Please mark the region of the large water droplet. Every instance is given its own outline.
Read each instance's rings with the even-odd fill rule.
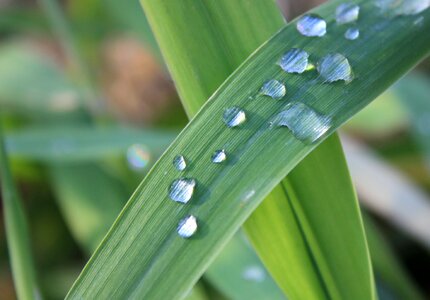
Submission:
[[[326,82],[333,82],[337,81],[342,80],[348,83],[348,82],[352,81],[353,77],[354,77],[352,69],[347,58],[346,58],[341,54],[335,53],[333,54],[329,54],[320,59],[317,66],[317,69],[319,73]]]
[[[358,19],[360,7],[358,5],[351,3],[341,3],[336,9],[336,20],[338,24],[344,24],[352,22],[354,22]]]
[[[182,177],[173,181],[169,188],[169,197],[173,200],[177,202],[184,203],[184,204],[188,202],[192,198],[196,184],[196,183],[195,179]]]
[[[189,238],[194,235],[198,228],[197,220],[194,216],[190,215],[181,220],[178,225],[177,230],[178,234],[183,238]]]
[[[276,100],[280,100],[281,99],[285,96],[286,92],[286,90],[285,85],[280,82],[276,80],[270,80],[263,84],[263,85],[260,91],[261,94],[268,96]]]
[[[148,149],[144,145],[140,144],[133,144],[128,148],[127,153],[127,160],[129,164],[132,168],[137,170],[145,168],[148,164],[150,160],[150,153]]]
[[[187,164],[184,156],[180,155],[176,155],[173,160],[173,164],[178,171],[184,171],[187,166]]]
[[[296,103],[289,103],[284,110],[277,115],[274,119],[273,124],[277,126],[284,126],[288,128],[296,138],[302,141],[311,143],[316,141],[322,137],[331,128],[331,118],[318,113],[307,105],[298,102]]]
[[[226,125],[231,128],[232,127],[236,127],[242,124],[246,121],[246,115],[244,111],[238,107],[233,107],[225,109],[223,116],[223,120]]]
[[[307,70],[308,68],[308,60],[309,54],[305,51],[301,49],[293,48],[284,54],[279,62],[279,64],[284,71],[288,73],[295,73],[300,74]]]
[[[220,150],[216,150],[214,154],[212,155],[211,159],[213,163],[220,163],[224,162],[227,158],[227,157],[226,153],[224,149]]]
[[[354,40],[358,38],[360,34],[359,29],[357,28],[351,28],[347,29],[344,35],[346,39],[350,40]]]
[[[399,15],[413,15],[418,14],[430,7],[430,0],[403,0],[400,5],[396,8],[396,14]]]
[[[301,17],[298,21],[296,27],[297,29],[302,35],[310,37],[321,37],[325,35],[326,33],[326,24],[325,20],[320,17],[316,15],[310,14]]]
[[[380,8],[384,11],[386,11],[392,9],[393,9],[399,6],[403,0],[375,0],[375,5]]]
[[[259,266],[255,265],[251,265],[251,266],[246,267],[242,274],[242,275],[245,280],[257,282],[262,282],[265,280],[266,276],[266,274],[263,268]]]

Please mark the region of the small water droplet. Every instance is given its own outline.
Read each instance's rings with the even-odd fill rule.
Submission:
[[[351,3],[341,3],[336,9],[336,20],[338,24],[344,24],[354,22],[358,19],[360,7],[358,5]]]
[[[430,7],[430,0],[403,0],[400,5],[396,8],[396,14],[399,15],[414,15],[418,14],[422,12]]]
[[[375,0],[375,5],[384,11],[386,11],[392,9],[393,9],[399,6],[403,0]]]
[[[194,235],[198,228],[197,220],[194,216],[190,215],[181,220],[178,225],[177,230],[178,234],[183,238],[189,238],[193,236]]]
[[[319,73],[326,82],[333,82],[337,81],[342,80],[348,83],[351,82],[354,76],[350,65],[348,59],[343,56],[344,55],[337,53],[329,54],[320,59],[318,63],[317,69]]]
[[[331,127],[331,118],[318,113],[307,105],[298,102],[296,103],[289,103],[282,112],[281,112],[275,117],[273,122],[276,126],[287,127],[296,138],[304,142],[308,142],[313,143],[322,137]]]
[[[259,266],[255,265],[251,266],[249,266],[245,268],[242,275],[245,280],[257,282],[262,282],[265,280],[266,276],[266,274],[263,268]]]
[[[286,92],[286,90],[285,85],[278,81],[273,79],[264,83],[260,91],[261,94],[268,96],[276,100],[280,100],[281,99],[285,96]]]
[[[236,127],[242,124],[246,121],[246,115],[244,111],[238,107],[233,107],[225,109],[223,116],[223,120],[226,125],[231,128]]]
[[[188,202],[192,198],[196,184],[196,183],[195,179],[182,177],[173,181],[169,188],[169,197],[173,200],[177,202],[184,203],[184,204]]]
[[[173,160],[173,164],[178,171],[182,171],[186,169],[187,165],[186,161],[184,156],[180,155],[176,155]]]
[[[308,60],[309,54],[305,51],[301,49],[293,48],[284,54],[279,62],[279,64],[284,71],[288,73],[295,73],[300,74],[307,70],[308,70],[309,64]]]
[[[309,14],[301,17],[298,21],[296,27],[297,29],[302,35],[310,37],[321,37],[325,35],[326,33],[326,24],[325,20],[318,16],[313,14]]]
[[[226,153],[224,149],[220,150],[216,150],[214,154],[212,155],[211,159],[213,163],[220,163],[224,162],[227,158],[227,157]]]
[[[350,40],[354,40],[358,38],[360,34],[359,29],[357,28],[351,28],[347,29],[344,35],[346,39]]]
[[[144,145],[140,144],[133,144],[128,148],[126,156],[127,156],[127,160],[129,164],[132,168],[137,170],[145,168],[148,164],[150,160],[150,153],[149,151]]]

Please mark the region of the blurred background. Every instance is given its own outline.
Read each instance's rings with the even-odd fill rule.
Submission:
[[[11,160],[13,173],[20,191],[29,220],[32,245],[42,292],[46,299],[62,299],[91,254],[133,191],[157,158],[186,124],[187,119],[140,6],[137,0],[76,0],[70,1],[0,0],[0,113],[4,120],[6,132],[6,147]],[[424,297],[430,299],[430,99],[430,63],[428,59],[343,127],[342,135],[351,174],[367,219],[375,226],[398,259],[405,272]],[[16,299],[8,257],[2,212],[0,218],[0,299]],[[279,0],[279,5],[288,20],[322,2],[315,0]],[[379,291],[385,299],[400,299],[384,285],[383,279],[378,280]],[[206,280],[203,284],[222,299],[222,288]],[[256,281],[256,271],[244,274],[244,280]]]

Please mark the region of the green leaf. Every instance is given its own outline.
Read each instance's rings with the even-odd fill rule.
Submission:
[[[177,131],[157,130],[148,130],[114,126],[103,127],[85,126],[66,127],[58,126],[56,127],[50,127],[28,128],[10,133],[6,136],[6,147],[9,154],[13,157],[36,160],[46,162],[72,162],[93,161],[112,156],[119,155],[124,156],[130,146],[134,144],[142,144],[154,155],[162,152],[167,147],[177,134]]]
[[[294,166],[319,144],[321,140],[311,144],[301,142],[286,129],[270,129],[267,122],[285,106],[287,101],[273,101],[259,97],[253,101],[249,100],[250,93],[257,93],[266,80],[274,78],[287,82],[289,89],[288,99],[298,99],[322,114],[330,114],[332,121],[329,134],[366,105],[426,55],[430,49],[430,40],[421,38],[430,28],[430,10],[423,12],[424,20],[421,26],[412,28],[415,16],[404,16],[388,20],[368,1],[357,1],[361,6],[362,38],[353,42],[343,39],[343,28],[336,26],[332,15],[339,0],[319,7],[315,12],[327,19],[330,33],[323,39],[311,39],[300,36],[295,28],[295,23],[288,25],[255,52],[217,91],[164,154],[136,191],[69,293],[68,298],[121,297],[136,297],[150,299],[162,299],[179,298],[193,285],[216,254],[269,192],[277,185]],[[284,74],[276,64],[281,55],[293,47],[305,47],[315,61],[330,52],[341,52],[349,58],[356,77],[351,83],[323,84],[314,72],[300,76]],[[190,205],[182,205],[169,200],[167,191],[172,181],[181,176],[197,178],[197,187]],[[248,114],[248,120],[241,128],[229,129],[221,122],[224,109],[232,106],[242,107]],[[199,232],[189,240],[181,239],[176,232],[177,223],[188,214],[194,214],[200,221]],[[230,156],[224,166],[210,163],[210,154],[220,147],[225,147]],[[190,168],[181,174],[172,166],[172,160],[178,154],[183,154],[192,162]]]
[[[263,206],[254,212],[254,222],[246,223],[246,227],[263,260],[289,298],[316,298],[321,299],[326,297],[326,290],[334,297],[340,293],[349,298],[356,294],[358,298],[369,297],[373,288],[371,270],[355,195],[349,180],[349,175],[339,142],[335,137],[322,146],[324,150],[317,149],[312,155],[297,166],[296,171],[289,175],[289,193],[281,187],[275,195],[266,200]],[[218,1],[214,4],[209,1],[197,3],[192,1],[173,4],[168,1],[143,1],[147,12],[187,111],[192,116],[198,106],[203,104],[223,78],[241,63],[247,53],[251,53],[269,31],[274,32],[282,25],[283,21],[272,1]],[[337,226],[326,226],[327,219],[331,221],[334,210],[350,212],[347,218],[339,218]],[[331,203],[316,215],[313,211],[314,203]],[[303,206],[303,212],[298,218],[291,218],[291,212],[295,211],[299,206]],[[342,241],[344,236],[350,243],[330,248],[330,244],[337,241]],[[350,253],[354,253],[354,262],[359,268],[351,268]],[[274,215],[278,215],[279,223],[266,221]],[[285,241],[281,244],[277,233],[284,230],[282,237]],[[308,239],[314,239],[312,247],[308,246]],[[270,240],[273,247],[268,247],[265,239]],[[289,194],[296,193],[297,197],[290,199]],[[202,49],[201,45],[214,45]],[[310,226],[307,217],[312,215]],[[273,260],[274,252],[280,253]],[[250,37],[249,31],[257,33]],[[316,188],[309,191],[309,185]],[[288,226],[279,228],[281,223]],[[287,259],[285,253],[292,254]],[[297,266],[293,272],[291,265]],[[217,50],[217,57],[212,53]],[[340,189],[339,182],[344,183]],[[301,228],[308,226],[307,231]]]
[[[0,127],[0,163],[2,198],[5,222],[5,228],[13,277],[17,295],[19,299],[27,300],[28,299],[37,299],[39,295],[38,287],[35,281],[35,269],[31,251],[29,231],[26,217],[23,209],[22,204],[11,175],[3,142],[3,135]]]
[[[267,272],[251,247],[247,243],[242,234],[237,233],[224,248],[218,257],[213,261],[208,269],[205,273],[205,278],[209,280],[217,289],[230,299],[235,300],[256,299],[254,300],[273,299],[286,299],[279,288]]]
[[[369,217],[365,217],[365,226],[370,250],[376,276],[386,285],[401,299],[423,299],[411,279],[406,276],[406,272],[399,263],[395,255],[386,241],[373,222]]]
[[[101,169],[98,165],[87,163],[85,164],[55,164],[50,166],[49,171],[52,185],[61,210],[72,233],[82,247],[86,250],[88,254],[92,253],[108,230],[123,206],[128,193],[124,186]]]
[[[17,43],[13,43],[0,47],[0,104],[2,108],[2,113],[7,112],[12,112],[16,114],[21,114],[32,117],[37,116],[41,118],[45,118],[55,113],[60,115],[76,111],[82,107],[82,93],[77,87],[69,82],[55,64],[47,58],[32,51],[26,50]]]

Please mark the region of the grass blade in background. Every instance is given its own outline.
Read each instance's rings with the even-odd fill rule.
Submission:
[[[399,93],[401,102],[406,109],[409,115],[413,130],[412,132],[417,142],[421,147],[425,155],[428,169],[430,173],[430,111],[429,92],[430,94],[429,80],[419,73],[411,74],[395,85],[395,90]]]
[[[2,198],[4,213],[5,225],[9,254],[15,287],[18,299],[24,300],[28,300],[40,298],[40,296],[35,279],[35,268],[31,251],[30,240],[27,221],[24,212],[21,201],[13,181],[4,147],[2,131],[0,127],[0,166]]]
[[[318,145],[299,142],[288,130],[268,130],[267,123],[271,117],[278,113],[285,103],[265,101],[248,101],[250,92],[257,93],[263,83],[271,77],[288,82],[291,89],[290,99],[301,99],[309,106],[311,101],[298,87],[308,86],[307,94],[319,99],[311,105],[317,111],[332,116],[331,133],[423,58],[430,49],[430,40],[418,38],[430,29],[429,10],[423,13],[424,20],[421,27],[410,29],[415,17],[400,17],[386,21],[385,16],[375,9],[372,3],[362,1],[361,16],[367,22],[363,32],[372,32],[353,43],[342,39],[343,31],[336,26],[332,16],[338,1],[319,7],[315,12],[327,19],[329,28],[332,33],[323,39],[305,39],[297,33],[294,23],[286,27],[264,45],[227,80],[164,154],[137,190],[69,293],[69,297],[131,297],[135,296],[159,299],[182,297],[202,273],[214,256],[276,184],[307,154]],[[319,58],[333,51],[342,51],[349,59],[357,77],[349,84],[320,84],[310,83],[308,76],[289,76],[282,73],[275,63],[288,48],[306,46],[309,52]],[[167,191],[172,181],[181,176],[197,178],[198,186],[194,194],[193,205],[180,205],[168,199]],[[234,105],[241,107],[248,112],[248,121],[240,130],[227,130],[221,119],[224,108]],[[201,221],[198,234],[190,240],[182,240],[176,232],[177,223],[189,213],[196,215]],[[231,160],[220,166],[212,164],[205,154],[228,144]],[[173,168],[172,160],[178,153],[188,156],[193,166],[181,174]],[[296,34],[298,39],[290,43],[288,37]],[[343,101],[345,92],[349,93],[347,101]],[[385,30],[378,30],[382,21]],[[408,47],[414,41],[415,47]]]
[[[147,130],[115,126],[100,127],[88,126],[63,127],[58,126],[54,128],[50,127],[30,128],[23,130],[11,132],[6,137],[6,147],[8,154],[14,157],[22,158],[50,163],[55,162],[72,162],[95,161],[112,156],[124,156],[131,144],[143,144],[154,156],[164,151],[173,140],[177,136],[178,132],[165,130]]]
[[[282,292],[267,272],[261,262],[245,239],[242,233],[238,232],[224,248],[220,254],[212,263],[205,273],[205,278],[220,291],[231,300],[244,300],[248,299],[261,300],[267,299],[276,300],[286,299]]]
[[[355,194],[350,182],[348,171],[338,139],[332,138],[321,146],[324,150],[317,149],[307,158],[289,175],[288,193],[282,186],[254,212],[251,222],[247,222],[245,227],[263,260],[289,298],[326,299],[326,289],[334,298],[341,294],[350,298],[355,294],[359,298],[365,298],[372,294],[373,281]],[[218,86],[221,78],[225,78],[263,41],[269,32],[274,32],[284,23],[273,1],[204,1],[197,3],[193,1],[142,1],[154,30],[188,114],[192,116]],[[343,212],[333,223],[333,211]],[[351,267],[351,258],[353,256],[358,268]],[[275,222],[268,222],[274,215],[280,218]],[[299,208],[302,212],[298,218],[293,217]],[[317,212],[314,208],[316,203],[322,204]],[[296,194],[293,201],[289,194]],[[200,45],[210,45],[203,49]],[[347,238],[350,243],[343,243]],[[365,284],[357,285],[357,281]]]
[[[390,289],[391,293],[400,299],[416,300],[423,299],[413,282],[406,276],[406,272],[397,260],[395,255],[386,241],[370,217],[366,217],[364,220],[368,242],[376,277],[382,284]],[[380,300],[384,300],[381,296]]]

